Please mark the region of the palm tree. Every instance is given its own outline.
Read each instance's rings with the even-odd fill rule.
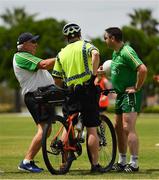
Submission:
[[[10,27],[12,27],[18,25],[22,22],[25,21],[25,22],[29,21],[33,21],[35,17],[38,14],[29,15],[26,13],[24,8],[15,8],[15,10],[14,8],[12,12],[10,9],[6,9],[6,12],[0,16],[4,22],[6,24]]]
[[[152,15],[152,11],[149,9],[139,9],[137,10],[135,9],[133,14],[130,13],[128,14],[131,19],[131,20],[130,24],[135,27],[142,30],[148,35],[156,35],[159,31],[157,28],[158,24],[159,26],[159,21],[153,18]]]

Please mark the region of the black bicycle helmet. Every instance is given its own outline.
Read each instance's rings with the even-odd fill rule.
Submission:
[[[74,23],[70,23],[66,24],[63,28],[63,34],[66,36],[73,35],[71,34],[79,33],[81,30],[80,26]]]

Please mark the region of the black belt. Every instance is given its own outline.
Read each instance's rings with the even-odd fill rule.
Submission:
[[[84,86],[89,85],[90,81],[90,79],[86,81],[81,84],[76,84],[78,85],[70,84],[72,85],[68,86],[68,90],[70,88],[71,89],[75,89],[76,86]]]

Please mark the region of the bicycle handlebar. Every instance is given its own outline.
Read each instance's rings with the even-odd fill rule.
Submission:
[[[101,90],[101,92],[102,94],[107,96],[109,93],[116,93],[115,89],[108,89],[104,90]]]

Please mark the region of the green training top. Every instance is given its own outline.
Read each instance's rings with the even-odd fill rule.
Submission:
[[[92,73],[92,66],[91,51],[94,49],[98,50],[97,49],[97,48],[87,41],[80,40],[73,43],[68,44],[67,46],[60,51],[57,57],[57,59],[54,66],[53,72],[53,76],[61,78],[63,78],[67,85],[67,86],[81,84],[86,81],[89,80]]]
[[[43,60],[27,52],[19,52],[15,54],[16,62],[18,66],[24,69],[32,71],[36,71],[37,69],[37,64]]]
[[[127,87],[135,86],[137,78],[137,67],[142,64],[143,64],[141,60],[139,58],[134,50],[128,45],[124,45],[118,52],[114,51],[112,56],[111,71],[111,78],[113,87],[116,89],[117,93],[123,93]]]

